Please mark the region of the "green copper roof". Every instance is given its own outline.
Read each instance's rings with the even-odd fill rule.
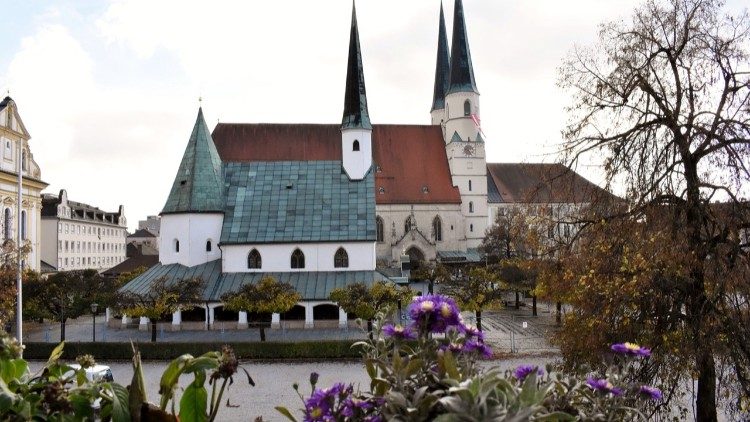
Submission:
[[[360,47],[356,14],[356,9],[353,4],[350,38],[344,106],[344,110],[342,124],[342,129],[357,128],[372,129],[368,111],[365,84]]]
[[[439,24],[438,44],[436,65],[434,89],[433,103],[431,111],[445,109],[445,95],[449,87],[450,59],[443,7],[441,1]]]
[[[338,161],[281,161],[277,162],[259,162],[227,163],[225,169],[227,200],[221,238],[223,244],[348,241],[375,241],[375,196],[374,177],[371,171],[360,181],[352,181],[342,170],[342,163]]]
[[[462,140],[459,134],[455,131],[451,139],[451,142],[462,142]]]
[[[455,0],[453,33],[452,38],[451,63],[450,70],[450,85],[447,94],[458,92],[473,92],[478,93],[475,81],[466,28],[462,0]]]
[[[224,208],[223,191],[222,164],[215,146],[203,116],[202,109],[199,110],[196,122],[176,175],[170,194],[163,209],[161,214],[199,212],[223,212]]]
[[[217,260],[189,268],[180,264],[171,264],[167,265],[157,264],[125,285],[119,290],[141,294],[146,293],[154,281],[163,277],[167,278],[169,285],[192,278],[202,278],[206,283],[202,299],[213,302],[220,301],[222,295],[232,291],[236,291],[244,285],[256,283],[265,276],[272,276],[278,281],[290,283],[301,295],[304,300],[327,300],[332,289],[344,287],[349,284],[360,282],[369,286],[378,281],[388,281],[389,278],[377,271],[294,272],[252,273],[222,273],[221,266],[221,260]]]

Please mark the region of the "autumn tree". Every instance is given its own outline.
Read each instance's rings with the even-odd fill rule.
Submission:
[[[91,304],[96,303],[104,307],[110,306],[114,301],[116,290],[114,284],[100,276],[95,269],[60,272],[53,274],[46,278],[38,277],[29,277],[24,283],[24,311],[30,318],[47,318],[60,323],[60,335],[61,341],[65,341],[67,320],[89,314]]]
[[[156,343],[157,323],[164,318],[180,309],[190,309],[202,301],[206,282],[199,278],[194,278],[176,281],[171,281],[165,277],[161,277],[154,280],[146,291],[141,293],[130,291],[120,291],[116,300],[119,308],[124,314],[149,318],[151,327],[151,341]]]
[[[746,400],[750,395],[750,354],[747,319],[748,282],[748,250],[741,247],[736,233],[748,227],[746,194],[750,180],[750,71],[748,56],[750,25],[747,13],[732,17],[718,0],[648,0],[634,11],[633,20],[602,25],[597,46],[575,49],[560,68],[560,85],[572,95],[569,124],[565,130],[565,160],[573,169],[582,157],[601,156],[607,183],[618,182],[625,186],[630,207],[601,219],[586,222],[580,236],[592,238],[577,260],[569,260],[563,273],[569,285],[560,294],[569,298],[578,315],[567,320],[561,338],[567,359],[577,357],[571,350],[586,351],[565,344],[579,341],[576,335],[599,340],[587,346],[589,351],[604,349],[603,338],[622,340],[626,334],[651,343],[656,355],[670,355],[686,364],[671,366],[685,379],[693,374],[697,377],[696,414],[697,421],[717,421],[717,361],[731,365]],[[594,293],[594,287],[603,291],[595,296],[602,307],[587,306],[584,293]],[[636,303],[627,295],[652,291],[657,295]],[[631,320],[639,322],[641,330],[618,331]],[[588,324],[596,316],[613,324]],[[610,307],[609,303],[621,303],[628,306]]]
[[[391,282],[379,281],[374,283],[369,287],[363,283],[356,283],[350,284],[343,288],[334,289],[330,294],[330,300],[337,303],[344,311],[366,321],[368,333],[372,336],[372,321],[375,317],[377,313],[387,310],[390,306],[405,302],[410,301],[414,294],[412,290],[407,287],[400,287]]]
[[[497,273],[485,267],[473,267],[462,273],[462,275],[457,275],[441,285],[441,293],[453,297],[461,309],[475,312],[477,329],[482,330],[482,311],[490,306],[498,304],[502,301],[502,297],[508,286],[501,283]]]
[[[277,281],[276,279],[270,276],[265,276],[256,284],[245,284],[239,290],[227,293],[222,296],[225,309],[236,311],[254,312],[263,314],[284,313],[291,309],[300,301],[302,297],[291,284]],[[266,341],[265,330],[265,326],[261,323],[259,327],[261,341]]]

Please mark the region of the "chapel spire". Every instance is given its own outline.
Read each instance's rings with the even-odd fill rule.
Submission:
[[[475,81],[464,16],[462,0],[455,0],[454,15],[450,69],[450,83],[448,93],[463,92],[471,92],[478,93]]]
[[[450,59],[445,21],[444,16],[443,6],[441,1],[439,24],[437,56],[435,75],[433,103],[430,111],[440,110],[445,108],[445,96],[449,87]]]
[[[372,129],[369,116],[367,104],[365,84],[362,61],[356,13],[356,8],[353,2],[347,72],[342,129],[350,129],[355,128]]]
[[[204,118],[202,108],[199,108],[198,115],[168,198],[161,214],[192,213],[224,212],[224,201],[222,167],[222,163]]]

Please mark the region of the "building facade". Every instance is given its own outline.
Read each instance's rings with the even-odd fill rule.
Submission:
[[[42,260],[59,271],[94,269],[101,271],[112,267],[124,261],[126,257],[127,222],[122,204],[116,212],[107,212],[87,204],[68,200],[67,191],[62,189],[58,195],[42,194],[42,236],[44,240],[41,250]]]
[[[153,234],[158,237],[160,230],[160,216],[147,216],[146,220],[140,220],[138,223],[138,230],[147,230]]]
[[[19,228],[23,241],[31,248],[24,260],[25,267],[38,271],[40,270],[40,248],[42,239],[41,226],[41,191],[49,185],[42,181],[40,169],[38,165],[34,160],[30,147],[30,142],[31,137],[21,119],[15,102],[9,97],[5,97],[0,103],[0,204],[2,204],[2,217],[1,224],[3,242],[16,242]],[[20,225],[18,215],[18,176],[19,166],[22,173],[22,205]]]

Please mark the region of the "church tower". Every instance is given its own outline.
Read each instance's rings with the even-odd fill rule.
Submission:
[[[177,263],[190,267],[198,265],[221,258],[221,253],[218,247],[224,216],[224,197],[222,163],[204,118],[202,109],[199,109],[195,125],[186,148],[167,201],[161,213],[159,260],[162,265]]]
[[[372,130],[368,110],[364,77],[356,14],[356,8],[353,3],[347,71],[343,116],[341,129],[342,137],[342,160],[344,169],[351,180],[362,180],[370,169],[372,165]]]
[[[431,117],[432,125],[443,125],[445,118],[445,97],[449,87],[450,59],[443,7],[441,1],[439,24],[438,44],[435,75],[435,80],[433,100],[431,111]]]
[[[454,17],[447,92],[445,96],[444,133],[448,158],[454,185],[458,187],[462,200],[462,213],[465,219],[465,234],[468,248],[476,248],[481,244],[487,225],[487,197],[486,160],[484,142],[479,126],[480,116],[479,94],[476,86],[465,22],[462,0],[455,0]]]

